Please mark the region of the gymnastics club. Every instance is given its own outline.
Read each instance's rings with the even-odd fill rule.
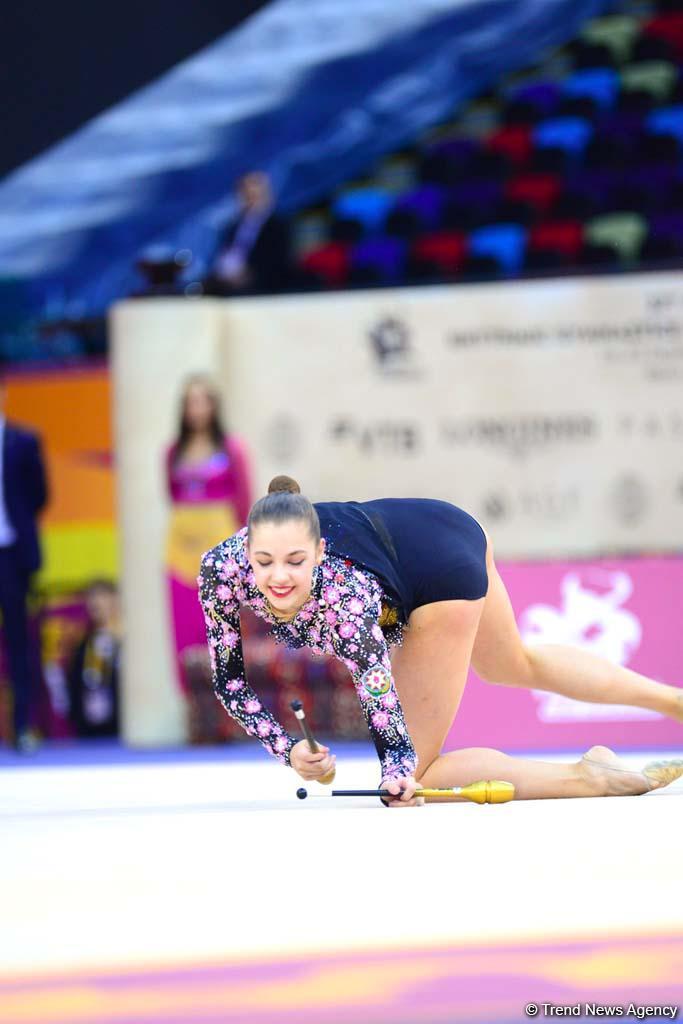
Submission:
[[[319,748],[306,719],[301,700],[296,699],[290,702],[290,706],[299,722],[305,738],[308,743],[310,751],[314,754],[319,752]],[[321,783],[327,785],[332,783],[336,774],[336,769],[332,768],[327,774],[316,780]]]
[[[421,797],[427,802],[444,802],[462,799],[480,804],[509,802],[515,798],[515,788],[513,784],[505,781],[495,780],[482,780],[463,787],[444,788],[436,789],[424,788],[415,790],[415,797]],[[312,794],[313,797],[372,797],[396,797],[386,789],[371,789],[359,790],[333,790],[328,794]],[[303,801],[310,794],[302,787],[297,790],[297,797]]]

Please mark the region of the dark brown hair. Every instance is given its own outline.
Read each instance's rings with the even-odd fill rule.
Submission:
[[[187,418],[186,408],[188,394],[191,387],[198,385],[204,387],[212,403],[212,414],[208,429],[212,440],[217,450],[224,449],[227,431],[222,421],[220,410],[220,398],[217,388],[208,376],[201,374],[194,374],[185,380],[180,399],[180,412],[178,432],[174,448],[174,460],[178,459],[189,442],[193,432]]]
[[[272,479],[269,485],[267,495],[261,498],[253,505],[247,523],[250,539],[253,527],[265,522],[278,524],[286,521],[295,520],[304,521],[315,544],[319,543],[321,534],[318,515],[312,503],[302,494],[298,483],[290,476],[280,475]]]

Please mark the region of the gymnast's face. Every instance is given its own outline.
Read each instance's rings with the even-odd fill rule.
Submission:
[[[284,615],[292,614],[308,599],[311,589],[313,567],[321,562],[324,552],[324,539],[316,546],[305,522],[298,520],[290,520],[279,524],[264,522],[253,528],[247,552],[255,577],[256,585],[276,610]]]

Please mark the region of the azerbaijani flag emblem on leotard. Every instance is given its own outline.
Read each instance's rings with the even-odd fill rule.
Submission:
[[[391,683],[390,677],[383,669],[371,668],[366,671],[362,677],[363,684],[368,693],[375,697],[383,695],[390,689]]]

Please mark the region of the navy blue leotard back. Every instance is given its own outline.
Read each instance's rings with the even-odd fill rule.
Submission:
[[[462,509],[445,501],[417,498],[388,498],[364,502],[326,502],[314,503],[320,520],[321,532],[333,553],[350,560],[374,574],[382,585],[388,598],[397,607],[405,622],[416,607],[441,601],[462,599],[475,600],[486,595],[488,584],[486,565],[486,537],[479,523]]]

